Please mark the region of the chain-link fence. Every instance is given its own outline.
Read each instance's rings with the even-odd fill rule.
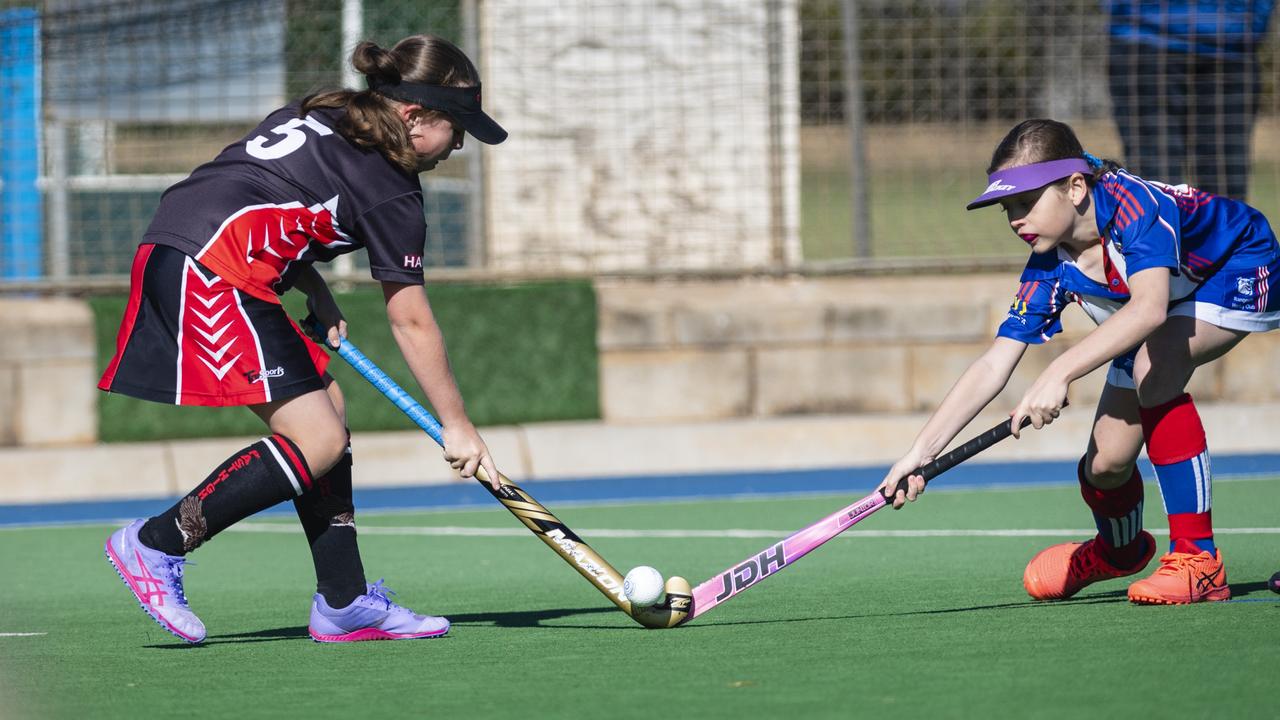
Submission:
[[[1237,43],[1239,34],[1265,28],[1270,2],[1219,2],[1219,15],[1211,18],[1204,2],[1122,2],[1103,0],[877,0],[867,1],[811,0],[802,4],[802,222],[806,259],[866,257],[987,257],[1016,252],[996,210],[965,214],[963,204],[981,190],[993,147],[1014,123],[1029,117],[1052,117],[1071,123],[1092,154],[1129,162],[1116,125],[1141,116],[1151,123],[1146,140],[1160,139],[1177,167],[1166,169],[1148,160],[1135,169],[1161,181],[1210,184],[1212,172],[1195,172],[1192,148],[1178,149],[1171,136],[1183,132],[1175,102],[1190,74],[1176,62],[1192,55],[1177,48],[1178,38],[1216,30],[1202,45]],[[1263,34],[1255,56],[1260,84],[1256,92],[1227,94],[1200,91],[1183,98],[1185,114],[1212,123],[1213,139],[1221,144],[1252,139],[1252,180],[1247,199],[1274,218],[1280,211],[1280,150],[1277,121],[1275,43]],[[1217,60],[1218,48],[1200,48],[1198,76],[1219,89],[1230,84],[1232,67]],[[846,83],[847,13],[856,5],[856,84]],[[1111,67],[1115,55],[1127,47],[1152,61],[1140,68]],[[1250,99],[1260,107],[1256,131],[1252,133],[1230,114],[1237,100],[1241,119]],[[1229,26],[1229,21],[1256,22],[1244,31]],[[1120,102],[1113,103],[1112,81],[1121,83]],[[851,126],[860,143],[850,151]]]
[[[1223,2],[1215,20],[1178,13],[1188,3],[1132,3],[1098,0],[672,0],[662,3],[610,0],[46,0],[40,3],[6,2],[0,15],[0,278],[74,287],[100,277],[118,283],[163,191],[288,100],[321,88],[361,84],[344,61],[358,38],[388,45],[413,32],[432,32],[452,39],[473,55],[485,76],[485,108],[512,132],[509,142],[491,149],[474,142],[423,178],[429,229],[425,262],[435,273],[476,275],[633,274],[825,271],[889,266],[963,268],[1012,263],[1022,254],[995,211],[964,213],[963,203],[982,189],[991,148],[1008,127],[1027,116],[1050,116],[1071,122],[1094,154],[1126,160],[1121,131],[1130,128],[1129,144],[1159,136],[1165,159],[1142,156],[1139,169],[1160,168],[1154,179],[1210,185],[1245,147],[1249,200],[1274,218],[1280,216],[1280,153],[1274,32],[1261,17],[1271,3]],[[1153,109],[1168,98],[1181,99],[1202,128]],[[1252,104],[1259,106],[1256,129],[1245,125]],[[338,271],[364,276],[360,259]],[[1196,27],[1212,25],[1216,35],[1193,37]],[[1256,58],[1257,86],[1246,74]]]

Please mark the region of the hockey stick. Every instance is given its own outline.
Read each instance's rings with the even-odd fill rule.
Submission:
[[[806,527],[693,588],[693,604],[683,622],[690,621],[794,563],[801,558],[883,507],[890,504],[897,490],[907,490],[907,480],[905,476],[887,496],[877,491]],[[1013,434],[1010,419],[975,437],[910,474],[921,474],[926,482]],[[1021,427],[1029,425],[1031,420],[1025,417]]]
[[[506,477],[499,474],[499,490],[493,489],[483,468],[478,468],[475,478],[532,532],[574,568],[620,609],[645,627],[654,628],[673,627],[685,621],[691,598],[690,586],[687,580],[676,575],[668,579],[665,586],[666,596],[662,603],[648,607],[634,607],[624,594],[622,575],[544,506]],[[435,417],[413,398],[347,339],[343,339],[337,349],[338,354],[443,448],[442,427]],[[309,318],[302,323],[323,338],[324,333]]]

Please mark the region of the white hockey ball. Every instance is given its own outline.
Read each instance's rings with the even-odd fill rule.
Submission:
[[[645,566],[637,566],[628,572],[625,577],[623,587],[624,593],[632,605],[639,607],[648,607],[654,605],[664,592],[664,580],[661,574],[653,567]]]

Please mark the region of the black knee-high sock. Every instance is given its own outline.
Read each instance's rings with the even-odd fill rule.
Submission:
[[[317,590],[332,608],[346,608],[354,599],[366,592],[366,581],[359,553],[352,497],[352,456],[349,445],[346,453],[326,475],[317,479],[313,488],[293,501],[310,546],[317,579]]]
[[[148,520],[140,530],[139,537],[144,544],[170,555],[185,555],[219,532],[242,519],[302,493],[312,485],[311,475],[305,460],[295,444],[285,436],[277,434],[261,440],[237,452],[221,464],[186,496],[168,510]]]

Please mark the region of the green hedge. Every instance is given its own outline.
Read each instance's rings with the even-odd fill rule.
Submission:
[[[599,418],[595,295],[589,281],[499,285],[441,285],[430,288],[429,299],[443,331],[455,373],[471,418],[478,425]],[[253,434],[262,431],[261,422],[245,408],[200,408],[169,406],[104,392],[99,402],[100,439],[113,442]],[[336,296],[348,320],[351,340],[418,399],[424,398],[404,363],[388,327],[380,290],[363,289]],[[413,428],[405,416],[336,356],[329,368],[347,395],[349,425],[357,432]],[[99,365],[104,367],[114,351],[115,336],[127,299],[121,295],[91,298],[96,325]],[[284,302],[293,317],[305,315],[301,294],[291,291]]]

